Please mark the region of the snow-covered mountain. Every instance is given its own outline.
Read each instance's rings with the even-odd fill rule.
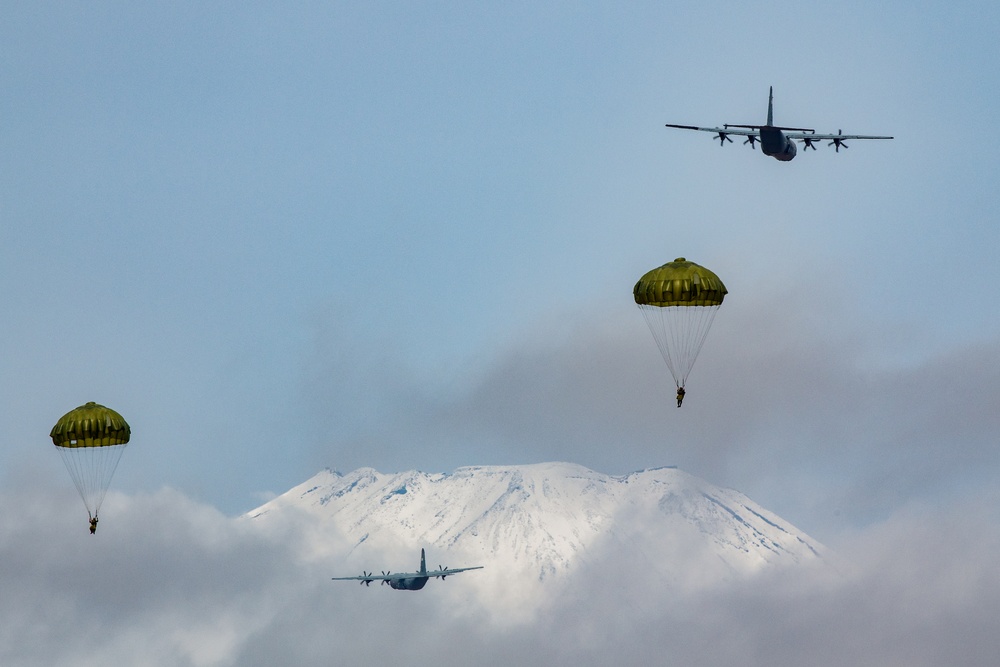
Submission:
[[[365,467],[346,474],[326,470],[246,515],[254,522],[305,521],[319,538],[339,544],[344,566],[399,569],[416,567],[420,547],[427,547],[429,564],[443,562],[454,566],[485,565],[489,571],[542,581],[574,579],[574,575],[598,572],[612,564],[661,583],[705,584],[747,575],[771,566],[822,562],[825,547],[737,491],[720,488],[675,468],[657,468],[614,477],[566,462],[530,465],[462,467],[451,473],[404,472],[387,475]],[[394,563],[374,562],[391,556]]]

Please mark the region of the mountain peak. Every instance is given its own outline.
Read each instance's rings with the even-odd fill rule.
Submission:
[[[658,571],[672,579],[687,579],[695,566],[698,577],[711,579],[749,573],[772,564],[802,563],[822,559],[823,546],[737,491],[720,488],[674,467],[653,468],[618,476],[607,475],[570,462],[550,462],[524,465],[459,467],[451,473],[411,471],[385,474],[367,466],[345,474],[327,469],[248,514],[253,520],[274,521],[291,512],[304,513],[322,526],[322,533],[345,541],[352,552],[375,549],[392,552],[427,547],[443,558],[447,552],[467,561],[531,575],[541,580],[600,565],[609,549],[648,555],[636,565]]]

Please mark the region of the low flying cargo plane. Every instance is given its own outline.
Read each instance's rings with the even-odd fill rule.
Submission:
[[[420,571],[412,573],[393,573],[383,571],[381,575],[375,575],[371,573],[350,577],[335,577],[331,580],[349,580],[358,581],[362,584],[370,586],[371,582],[378,580],[383,584],[388,583],[391,588],[398,590],[421,590],[430,578],[439,578],[443,580],[450,575],[470,570],[483,569],[484,566],[450,569],[439,565],[439,569],[430,571],[426,569],[424,549],[421,549]]]
[[[816,150],[815,143],[828,140],[838,153],[840,148],[848,148],[844,140],[865,139],[893,139],[893,136],[844,135],[840,129],[837,134],[816,134],[814,129],[776,126],[773,123],[773,87],[770,88],[766,125],[725,124],[721,127],[708,128],[688,125],[666,124],[667,127],[695,130],[715,133],[720,145],[724,145],[726,141],[733,142],[729,135],[746,136],[745,144],[749,143],[753,149],[756,142],[760,141],[762,153],[781,161],[791,161],[797,153],[795,142],[799,141],[807,148]]]

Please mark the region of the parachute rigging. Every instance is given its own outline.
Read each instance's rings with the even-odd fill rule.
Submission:
[[[659,349],[678,388],[683,388],[707,336],[716,314],[727,293],[727,289],[717,275],[709,270],[681,257],[647,273],[637,282],[633,290],[634,298],[648,325]]]
[[[96,518],[121,457],[130,438],[130,428],[126,421],[115,411],[93,402],[89,402],[65,414],[51,430],[50,435],[83,501],[91,519]]]

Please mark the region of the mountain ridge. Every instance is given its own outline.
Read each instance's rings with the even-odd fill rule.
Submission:
[[[267,522],[294,513],[321,527],[323,535],[346,542],[349,561],[360,551],[394,551],[427,545],[443,558],[446,554],[541,581],[568,578],[581,571],[600,567],[615,552],[664,581],[709,583],[745,576],[771,566],[823,562],[826,547],[736,490],[721,488],[670,465],[615,476],[603,474],[574,463],[553,462],[508,466],[463,466],[449,473],[412,471],[385,474],[367,466],[344,474],[328,468],[245,515],[250,520]]]

